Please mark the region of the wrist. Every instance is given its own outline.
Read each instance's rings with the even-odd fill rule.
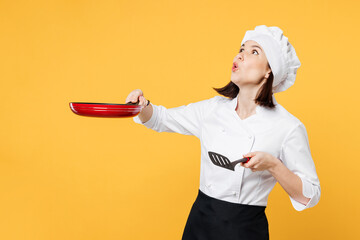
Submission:
[[[279,168],[280,166],[281,168],[282,162],[280,160],[275,157],[273,157],[273,162],[272,166],[268,169],[271,174],[275,173]]]

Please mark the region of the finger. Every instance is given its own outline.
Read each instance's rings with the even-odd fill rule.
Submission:
[[[146,106],[147,101],[145,97],[143,96],[141,96],[142,103],[141,104],[142,106]]]
[[[140,95],[142,96],[143,94],[142,90],[140,89],[136,89],[135,91]]]
[[[134,103],[138,101],[140,96],[143,96],[143,93],[141,89],[136,89],[132,91],[128,96],[126,100],[126,102],[132,102]]]
[[[138,96],[137,94],[133,93],[129,94],[129,95],[126,100],[126,103],[131,102],[137,102]]]
[[[127,97],[125,101],[127,103],[131,101],[131,98],[132,94],[130,93]]]
[[[134,103],[139,102],[140,105],[141,96],[141,94],[140,96],[137,92],[133,99],[133,101]]]
[[[246,162],[245,163],[248,168],[249,167],[253,167],[256,163],[257,165],[258,161],[257,156],[254,155],[253,157],[247,157],[250,159]]]
[[[256,152],[250,152],[244,155],[242,156],[247,157],[252,157],[256,155]]]
[[[249,162],[247,163],[243,163],[243,167],[248,168],[252,167],[252,164],[249,164]]]
[[[146,106],[147,101],[146,98],[142,96],[143,102],[143,106]]]
[[[252,168],[255,167],[256,163],[257,165],[257,161],[253,158],[251,158],[248,162],[244,163],[244,166],[248,168]]]
[[[248,167],[250,166],[245,163],[240,163],[240,167],[241,166],[245,168],[250,168]]]

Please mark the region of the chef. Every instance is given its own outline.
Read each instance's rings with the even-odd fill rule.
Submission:
[[[227,85],[221,88],[214,88],[219,95],[208,99],[173,108],[167,108],[161,105],[156,105],[147,100],[139,88],[129,94],[126,101],[138,102],[144,107],[139,115],[133,118],[134,121],[158,132],[174,132],[186,135],[193,135],[199,138],[201,143],[201,169],[198,195],[190,211],[182,236],[182,240],[262,240],[269,239],[268,223],[265,211],[269,194],[277,181],[288,194],[293,207],[299,211],[315,206],[320,200],[320,184],[310,150],[307,132],[304,124],[276,101],[274,94],[285,90],[294,84],[297,70],[300,66],[300,62],[293,47],[285,36],[280,28],[261,25],[246,32],[239,51],[233,60],[231,80]],[[232,167],[231,163],[240,159],[246,159]],[[216,156],[211,159],[211,152]]]

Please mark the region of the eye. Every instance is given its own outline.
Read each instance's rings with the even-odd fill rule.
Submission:
[[[257,53],[258,56],[259,54],[257,50],[253,50],[252,52],[256,51],[255,52]],[[241,50],[244,50],[242,47],[239,52],[239,53],[243,51]]]

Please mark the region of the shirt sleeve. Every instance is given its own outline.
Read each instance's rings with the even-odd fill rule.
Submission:
[[[201,125],[204,117],[214,105],[214,100],[215,102],[218,96],[197,102],[173,108],[167,108],[161,105],[155,105],[150,102],[153,108],[153,113],[150,119],[143,124],[138,116],[133,117],[134,122],[141,124],[145,126],[150,129],[154,130],[158,132],[173,132],[182,134],[187,135],[193,135],[200,138]]]
[[[293,206],[297,211],[301,211],[307,208],[313,207],[319,202],[321,193],[320,184],[316,171],[315,166],[311,154],[309,144],[308,137],[305,126],[300,122],[288,135],[285,140],[282,146],[280,158],[288,169],[300,177],[302,184],[303,195],[311,200],[305,205],[301,203],[290,197],[291,202]]]

